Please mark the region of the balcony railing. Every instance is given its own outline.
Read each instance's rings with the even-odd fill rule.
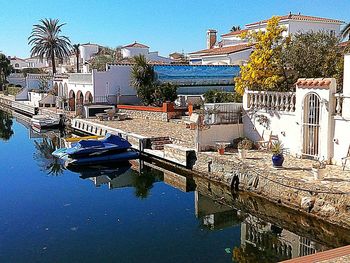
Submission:
[[[247,91],[247,109],[261,110],[261,109],[278,111],[293,112],[295,111],[295,92],[276,92],[256,91]]]

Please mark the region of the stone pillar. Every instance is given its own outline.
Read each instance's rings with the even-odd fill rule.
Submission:
[[[343,100],[342,117],[345,119],[350,120],[350,54],[348,54],[344,56],[344,66],[343,85],[343,96],[344,96]]]

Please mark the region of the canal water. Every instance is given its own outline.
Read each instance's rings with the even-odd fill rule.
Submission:
[[[268,202],[242,194],[238,195],[223,187],[210,183],[204,179],[182,175],[168,167],[159,167],[149,161],[137,161],[119,166],[98,166],[69,170],[64,168],[59,161],[51,156],[52,150],[59,146],[63,134],[55,131],[40,133],[33,132],[20,117],[0,110],[0,262],[184,262],[273,262],[309,254],[345,245],[350,243],[349,231],[311,218],[280,207]]]

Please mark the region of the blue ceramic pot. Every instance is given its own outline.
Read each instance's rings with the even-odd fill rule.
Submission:
[[[273,166],[276,167],[282,167],[284,160],[284,156],[281,154],[277,154],[279,155],[273,155],[272,158]]]

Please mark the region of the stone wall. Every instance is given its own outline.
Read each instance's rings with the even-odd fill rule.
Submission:
[[[127,109],[119,109],[118,111],[122,113],[126,113],[130,118],[143,119],[148,120],[167,121],[168,121],[167,115],[168,114],[163,112],[149,111],[131,110]]]
[[[209,179],[234,188],[234,182],[239,182],[238,187],[241,190],[257,194],[262,197],[285,206],[306,212],[334,223],[346,227],[350,227],[350,197],[347,193],[335,192],[330,192],[329,188],[323,186],[319,184],[310,184],[304,183],[299,180],[292,180],[289,178],[277,176],[269,173],[266,169],[255,167],[249,167],[242,162],[221,159],[220,157],[210,155],[202,153],[198,153],[196,163],[193,168],[195,171],[199,172]]]

